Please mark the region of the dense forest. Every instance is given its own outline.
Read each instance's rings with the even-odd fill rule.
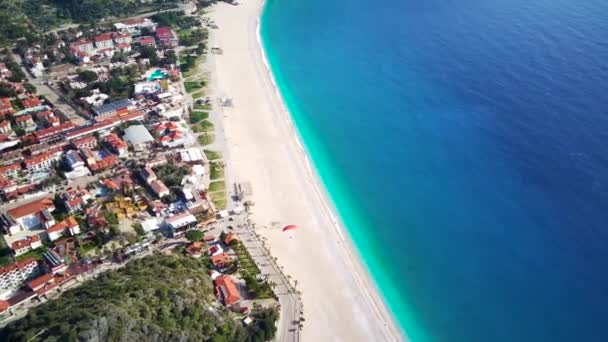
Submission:
[[[272,338],[276,330],[275,323],[279,315],[274,309],[260,309],[253,312],[254,322],[246,327],[215,300],[209,275],[200,261],[185,257],[161,255],[155,255],[131,262],[123,269],[106,273],[62,294],[58,299],[51,300],[31,310],[25,318],[10,324],[0,332],[0,341],[28,341],[36,335],[36,340],[55,341],[213,341],[265,341]]]
[[[167,8],[174,7],[179,0],[149,0],[145,1],[135,0],[0,0],[0,45],[5,45],[15,39],[29,36],[58,26],[65,23],[87,23],[94,22],[106,17],[122,17]]]

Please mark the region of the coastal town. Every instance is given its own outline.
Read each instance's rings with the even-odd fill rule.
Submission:
[[[228,181],[214,118],[221,107],[234,105],[228,96],[212,97],[208,95],[208,76],[203,69],[209,54],[221,55],[222,47],[208,45],[208,34],[218,26],[191,3],[187,8],[96,25],[84,25],[51,32],[38,41],[18,41],[14,48],[0,52],[0,277],[0,325],[4,326],[27,315],[28,311],[108,271],[121,268],[133,260],[156,254],[180,255],[200,260],[213,285],[217,303],[229,309],[246,327],[256,320],[256,311],[270,308],[282,314],[278,335],[284,340],[297,341],[304,321],[297,283],[284,274],[255,230],[250,214],[255,208],[250,185]]]

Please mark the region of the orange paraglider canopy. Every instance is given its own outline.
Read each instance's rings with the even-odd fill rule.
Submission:
[[[296,229],[298,227],[295,225],[289,225],[285,226],[282,230],[284,232],[290,230]]]

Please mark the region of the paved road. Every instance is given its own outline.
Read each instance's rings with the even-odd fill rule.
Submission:
[[[232,216],[234,221],[228,223],[234,227],[234,231],[239,235],[241,241],[248,251],[260,270],[261,274],[265,275],[270,283],[274,284],[273,289],[278,298],[281,308],[280,319],[278,325],[276,341],[285,342],[299,342],[301,337],[301,332],[299,328],[300,320],[303,313],[303,306],[295,288],[289,281],[262,242],[255,234],[253,228],[247,223],[248,219],[247,215],[243,214]]]

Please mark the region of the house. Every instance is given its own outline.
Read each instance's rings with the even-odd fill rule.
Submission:
[[[227,234],[224,239],[224,243],[229,246],[234,243],[239,243],[240,241],[239,237],[233,232],[231,232]]]
[[[15,113],[9,98],[2,97],[1,99],[0,97],[0,117],[7,115],[9,115]]]
[[[40,269],[37,261],[32,258],[27,258],[27,259],[10,264],[6,266],[0,267],[0,298],[7,299],[26,281],[37,275]]]
[[[58,161],[61,154],[54,152],[47,152],[28,158],[24,160],[24,165],[27,170],[31,172],[37,172],[50,170],[54,165],[55,162]]]
[[[169,195],[170,193],[169,189],[166,186],[162,181],[158,180],[154,180],[149,183],[149,185],[150,189],[154,192],[157,197],[161,198]]]
[[[216,297],[221,301],[227,306],[233,305],[241,300],[237,285],[236,283],[230,275],[223,275],[218,277],[214,280],[215,284],[216,293]]]
[[[97,139],[92,135],[88,135],[72,140],[72,144],[75,148],[79,149],[83,147],[86,147],[91,149],[96,147],[97,145]]]
[[[48,110],[42,110],[44,111],[36,112],[34,115],[37,121],[46,125],[51,126],[57,126],[61,123],[59,119],[52,111]]]
[[[161,45],[165,47],[177,47],[178,45],[178,39],[176,35],[170,28],[166,27],[158,27],[155,32],[157,37],[158,38]]]
[[[173,230],[177,230],[191,227],[197,224],[198,222],[194,216],[187,212],[185,212],[169,217],[165,218],[165,223],[167,227]]]
[[[36,229],[42,226],[42,227],[47,228],[55,224],[55,220],[51,214],[55,209],[53,201],[49,198],[42,199],[27,203],[7,211],[7,213],[17,224],[21,230],[27,230]],[[8,233],[13,234],[17,232],[11,232]]]
[[[42,247],[42,241],[38,235],[34,235],[27,238],[15,241],[11,244],[11,248],[13,251],[15,256],[19,256],[37,248]]]
[[[18,162],[14,162],[14,163],[2,166],[0,166],[0,176],[15,175],[17,174],[20,169],[21,171],[21,164]]]
[[[74,213],[84,209],[88,202],[92,197],[89,191],[85,189],[72,189],[64,192],[60,194],[64,206],[68,213]]]
[[[220,253],[215,255],[211,256],[211,261],[214,266],[215,267],[220,270],[225,268],[231,265],[232,263],[232,258],[226,253]]]
[[[96,48],[98,49],[102,49],[111,48],[114,46],[112,37],[112,33],[102,33],[104,34],[97,35],[94,39]]]
[[[217,255],[223,253],[223,249],[220,244],[215,244],[211,246],[208,251],[209,255],[212,256]]]
[[[99,106],[92,107],[96,118],[113,116],[116,115],[125,114],[132,110],[136,109],[136,106],[134,102],[128,99],[121,99],[123,100],[118,100],[110,103]]]
[[[7,134],[9,134],[12,130],[12,128],[10,122],[7,120],[2,120],[4,121],[0,121],[0,133]]]
[[[74,217],[70,216],[64,220],[50,227],[46,230],[48,237],[49,241],[54,241],[58,239],[67,234],[74,236],[80,233],[80,227],[78,223]]]
[[[102,171],[118,164],[119,162],[118,156],[117,156],[113,154],[110,154],[101,159],[96,160],[94,164],[89,164],[89,168],[94,172]]]
[[[120,43],[115,46],[115,48],[121,52],[125,53],[129,53],[131,50],[131,44],[127,43]]]
[[[199,241],[195,241],[188,245],[185,249],[185,253],[192,257],[196,258],[200,258],[202,255],[202,250],[203,246],[201,242]]]
[[[28,108],[32,108],[37,107],[42,105],[42,104],[41,100],[37,97],[30,97],[32,98],[28,98],[21,100],[22,105],[27,109]]]
[[[73,150],[70,150],[64,154],[62,158],[64,163],[70,170],[74,170],[85,166],[84,162],[77,151]]]
[[[113,133],[110,133],[106,138],[106,142],[110,147],[111,150],[116,153],[120,157],[127,157],[128,155],[128,144],[120,138],[117,134]]]
[[[94,45],[93,47],[93,42],[89,41],[78,41],[71,44],[71,48],[74,50],[79,51],[86,53],[92,53],[95,49]]]
[[[156,42],[154,37],[150,36],[141,36],[143,37],[139,37],[137,41],[141,46],[148,47],[156,47]]]
[[[132,41],[132,38],[130,33],[126,32],[115,32],[117,33],[113,33],[113,38],[115,43],[118,44],[125,44],[130,45]]]
[[[33,291],[38,293],[43,291],[40,291],[50,286],[54,287],[55,285],[55,277],[51,274],[47,273],[42,275],[27,282],[28,287]]]
[[[125,133],[123,137],[136,151],[141,151],[147,149],[154,139],[147,129],[142,125],[132,125],[124,130]]]
[[[14,122],[21,128],[23,129],[27,129],[29,127],[35,127],[35,123],[31,115],[28,114],[17,117]]]
[[[56,126],[40,129],[33,133],[35,137],[38,142],[43,142],[55,138],[59,135],[65,132],[73,129],[77,127],[73,122],[67,121]]]

